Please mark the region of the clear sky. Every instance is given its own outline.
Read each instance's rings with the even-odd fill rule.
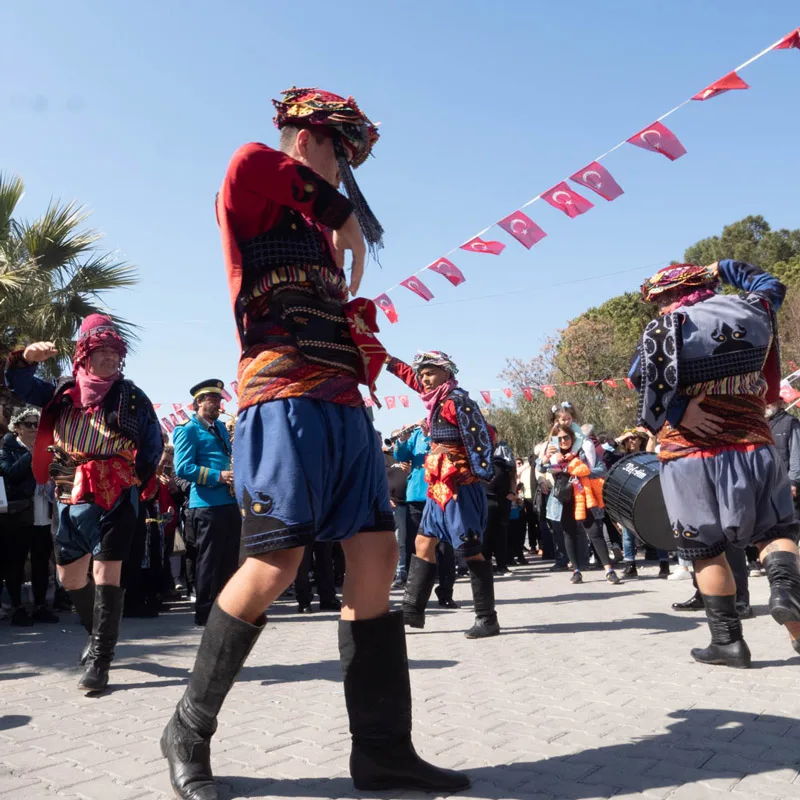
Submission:
[[[374,155],[357,173],[361,187],[387,232],[381,266],[370,264],[361,292],[372,298],[573,172],[800,24],[797,0],[679,0],[656,2],[417,0],[389,3],[172,0],[129,3],[88,0],[69,4],[43,1],[0,4],[3,35],[0,143],[0,168],[23,176],[27,189],[20,215],[35,216],[52,196],[80,201],[94,210],[92,223],[106,234],[105,245],[140,267],[142,281],[136,289],[112,296],[113,309],[144,327],[137,354],[129,358],[127,372],[157,403],[188,401],[188,387],[206,377],[234,378],[238,356],[213,208],[214,198],[232,151],[249,140],[276,143],[270,99],[294,83],[353,95],[383,132]],[[527,211],[550,235],[529,252],[496,229],[491,236],[509,244],[500,257],[462,253],[453,258],[468,278],[458,289],[432,273],[425,279],[436,299],[428,304],[401,288],[393,293],[401,322],[383,325],[382,340],[390,351],[409,360],[418,348],[447,350],[458,362],[463,385],[472,391],[503,386],[497,376],[507,357],[532,358],[545,338],[590,306],[638,285],[654,268],[682,255],[685,246],[750,213],[761,213],[776,227],[800,226],[796,176],[800,51],[773,51],[741,73],[752,89],[689,105],[666,121],[689,151],[677,162],[626,145],[603,162],[626,192],[612,203],[590,195],[597,207],[574,221],[539,201]],[[420,401],[412,400],[411,410],[377,413],[377,426],[385,431],[422,416]],[[402,385],[388,374],[379,381],[379,394],[403,394]]]

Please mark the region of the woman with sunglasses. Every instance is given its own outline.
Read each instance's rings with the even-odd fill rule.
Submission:
[[[556,533],[563,535],[568,558],[573,568],[571,583],[575,584],[582,583],[582,567],[587,566],[587,535],[605,567],[607,581],[612,584],[619,584],[620,580],[613,569],[601,527],[595,516],[597,509],[602,508],[602,476],[605,471],[601,464],[596,465],[587,445],[594,449],[588,439],[578,452],[574,452],[575,435],[570,426],[557,423],[551,431],[551,445],[540,461],[539,466],[542,471],[549,471],[554,478],[554,486],[548,496],[546,515]]]
[[[31,626],[35,622],[56,623],[60,620],[45,604],[50,572],[50,560],[53,549],[50,527],[52,514],[52,484],[37,484],[32,468],[32,452],[39,424],[40,411],[33,407],[25,407],[12,416],[9,431],[0,444],[0,474],[5,482],[9,506],[3,528],[2,545],[5,579],[12,605],[11,624],[15,626]],[[31,579],[35,609],[31,616],[22,604],[22,588],[26,561],[31,554]]]

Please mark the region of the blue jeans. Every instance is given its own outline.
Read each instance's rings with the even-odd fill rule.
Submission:
[[[399,553],[397,572],[398,576],[407,576],[407,547],[406,547],[408,531],[408,506],[405,504],[398,504],[393,510],[395,525],[395,532]]]
[[[622,532],[622,536],[624,560],[627,562],[635,562],[636,558],[636,534],[623,527]],[[659,561],[667,561],[669,558],[668,551],[656,550]]]

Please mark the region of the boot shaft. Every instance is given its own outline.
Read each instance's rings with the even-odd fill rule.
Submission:
[[[495,616],[495,600],[493,571],[491,562],[483,560],[468,560],[467,564],[470,572],[470,579],[476,618],[490,618]]]
[[[741,621],[735,605],[735,595],[718,596],[714,595],[702,595],[711,636],[712,644],[727,645],[743,640]]]

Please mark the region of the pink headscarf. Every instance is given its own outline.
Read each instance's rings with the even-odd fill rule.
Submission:
[[[73,374],[76,380],[76,385],[64,393],[72,398],[74,407],[91,411],[99,407],[114,383],[122,377],[121,370],[109,378],[101,378],[90,373],[87,368],[91,352],[101,347],[110,347],[119,353],[121,361],[124,360],[127,350],[125,343],[110,318],[100,314],[92,314],[85,318],[80,329],[73,364]]]
[[[429,392],[421,392],[420,397],[428,413],[427,418],[428,429],[430,429],[434,412],[438,405],[444,401],[450,392],[457,388],[458,382],[452,377]]]

